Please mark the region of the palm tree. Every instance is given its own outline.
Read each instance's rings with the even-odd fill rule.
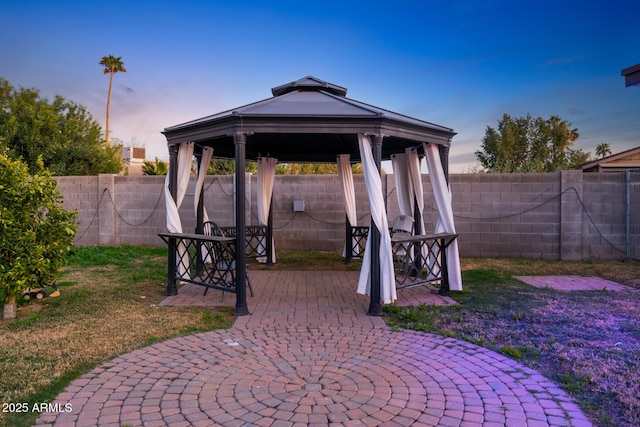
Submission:
[[[168,164],[157,157],[155,157],[155,162],[151,162],[146,160],[143,163],[142,170],[144,175],[167,175],[168,171]]]
[[[113,79],[113,75],[117,72],[124,72],[128,71],[124,67],[121,57],[115,57],[112,55],[104,56],[98,64],[104,67],[103,74],[110,74],[110,79],[108,93],[106,113],[105,137],[107,147],[109,144],[109,119],[110,101],[112,86]]]
[[[602,158],[612,153],[612,152],[608,143],[600,143],[596,148],[596,155]]]

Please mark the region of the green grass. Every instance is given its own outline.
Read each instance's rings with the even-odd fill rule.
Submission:
[[[149,260],[158,257],[166,256],[167,252],[166,248],[147,248],[135,246],[125,245],[114,247],[105,246],[97,247],[91,246],[75,247],[70,254],[68,260],[70,266],[84,267],[113,266],[124,267],[128,267],[137,262],[153,262]]]
[[[175,336],[229,327],[234,320],[230,309],[160,307],[156,306],[165,296],[167,249],[122,246],[118,247],[83,247],[74,249],[60,282],[60,297],[20,303],[17,320],[0,322],[0,402],[27,402],[31,404],[52,401],[70,382],[99,365],[119,355]],[[31,426],[39,414],[35,411],[24,414],[0,413],[0,427]]]
[[[640,311],[640,292],[562,292],[532,287],[515,279],[513,275],[595,275],[637,288],[640,276],[640,265],[636,263],[606,262],[572,263],[553,261],[488,259],[462,259],[464,291],[451,293],[457,304],[451,306],[385,307],[385,320],[394,329],[412,329],[462,339],[493,350],[538,370],[571,394],[598,426],[630,427],[640,425],[640,328],[637,318]]]
[[[513,275],[537,275],[574,274],[598,276],[640,288],[640,265],[632,263],[610,262],[571,263],[554,261],[489,259],[462,259],[464,292],[452,294],[458,304],[453,306],[385,307],[385,319],[393,329],[408,328],[466,340],[501,353],[536,369],[567,390],[599,426],[640,426],[640,338],[640,293],[596,292],[565,293],[528,286],[514,279]],[[166,279],[166,248],[116,247],[81,247],[74,250],[59,284],[62,296],[22,304],[16,321],[0,322],[0,402],[26,402],[35,403],[51,401],[74,379],[116,356],[175,336],[228,327],[233,323],[232,308],[219,309],[156,307],[163,298]],[[250,269],[331,270],[359,270],[360,261],[345,265],[339,253],[315,251],[279,251],[277,265],[267,266],[251,262]],[[0,426],[32,426],[38,413],[26,414],[0,414]]]

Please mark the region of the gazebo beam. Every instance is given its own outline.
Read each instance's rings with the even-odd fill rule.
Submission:
[[[267,256],[266,265],[273,265],[273,204],[274,206],[273,199],[273,195],[272,193],[270,204],[267,222],[266,239],[266,258]]]
[[[201,191],[198,200],[196,215],[196,231],[195,229],[196,234],[204,234],[204,191]],[[198,169],[199,171],[202,163],[202,152],[195,154]]]
[[[438,146],[438,147],[442,166],[447,184],[449,183],[449,153],[450,149],[449,146],[441,145]]]
[[[166,291],[167,296],[177,295],[176,276],[176,249],[177,247],[175,238],[170,238],[169,242],[168,261],[168,281]],[[168,148],[169,154],[169,180],[168,184],[170,193],[175,203],[177,199],[178,151],[180,146],[171,144]]]
[[[234,133],[235,153],[236,175],[235,189],[236,191],[235,198],[236,226],[236,303],[234,314],[240,316],[249,314],[247,303],[246,287],[247,289],[245,240],[246,228],[245,187],[246,189],[245,172],[246,134],[238,132]]]
[[[371,254],[370,275],[371,279],[370,300],[370,306],[367,314],[371,316],[382,316],[381,297],[381,283],[380,260],[380,246],[381,236],[380,231],[372,220],[370,233],[371,243]],[[375,135],[372,139],[372,154],[379,174],[381,171],[382,147],[383,135]]]

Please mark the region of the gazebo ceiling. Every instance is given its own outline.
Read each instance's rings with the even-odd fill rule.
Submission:
[[[382,158],[387,160],[391,154],[403,152],[408,147],[420,146],[423,142],[449,146],[454,133],[452,129],[430,123],[369,105],[346,97],[347,89],[309,76],[272,89],[273,97],[196,120],[166,128],[163,132],[170,146],[186,142],[194,142],[198,145],[214,147],[214,157],[234,159],[235,155],[234,134],[246,133],[246,158],[254,160],[260,156],[270,155],[282,162],[334,162],[338,154],[351,154],[352,161],[360,162],[357,134],[383,135]]]

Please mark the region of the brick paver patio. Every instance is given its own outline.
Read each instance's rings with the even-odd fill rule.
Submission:
[[[230,330],[214,331],[177,338],[143,348],[114,359],[73,382],[54,402],[64,405],[70,403],[73,409],[70,413],[46,413],[38,421],[40,425],[71,426],[268,426],[326,425],[347,426],[587,426],[591,425],[579,407],[557,386],[535,371],[496,353],[469,343],[435,335],[410,331],[391,331],[380,317],[367,317],[368,298],[355,294],[358,272],[335,272],[249,271],[256,295],[249,299],[250,316],[239,317]],[[211,291],[203,298],[201,288],[182,287],[178,296],[168,298],[163,304],[184,304],[221,305],[220,293]],[[421,287],[401,295],[401,302],[452,303]],[[231,306],[235,301],[234,295],[226,295],[224,303]]]

